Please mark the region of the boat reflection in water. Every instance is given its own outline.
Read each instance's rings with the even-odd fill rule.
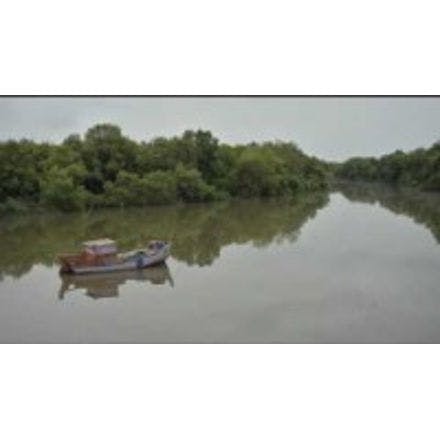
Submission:
[[[62,300],[68,292],[74,292],[80,289],[85,290],[86,295],[94,299],[115,297],[119,296],[119,287],[129,281],[136,281],[140,282],[147,281],[155,285],[162,285],[167,282],[173,287],[174,283],[167,265],[164,263],[159,265],[150,267],[145,269],[107,273],[100,273],[83,275],[65,274],[60,274],[62,282],[59,292],[58,297]]]

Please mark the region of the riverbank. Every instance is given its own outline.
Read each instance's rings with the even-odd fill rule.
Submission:
[[[329,189],[325,189],[304,191],[299,191],[292,193],[277,196],[255,197],[251,197],[245,198],[226,195],[202,201],[190,201],[178,200],[170,201],[166,203],[146,204],[139,203],[133,204],[126,204],[122,203],[118,204],[98,203],[84,205],[80,208],[74,209],[64,209],[41,203],[18,201],[20,200],[9,199],[5,202],[0,204],[0,217],[19,215],[46,214],[65,214],[77,212],[84,213],[96,211],[116,210],[120,210],[136,208],[178,207],[187,205],[191,206],[195,205],[206,206],[210,204],[249,202],[262,201],[273,201],[290,203],[290,202],[308,197],[313,200],[318,195],[328,193]]]

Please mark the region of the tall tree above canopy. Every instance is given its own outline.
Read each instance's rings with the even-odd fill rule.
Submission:
[[[89,172],[93,173],[95,177],[100,176],[106,181],[108,180],[113,181],[115,180],[119,171],[122,170],[133,172],[137,171],[138,166],[139,146],[133,141],[123,136],[120,128],[111,124],[98,124],[91,128],[86,132],[82,157],[85,164]]]
[[[99,145],[107,142],[112,143],[115,141],[122,139],[122,133],[120,127],[112,124],[104,123],[106,124],[98,124],[88,129],[85,135],[85,141],[92,144],[95,143]]]

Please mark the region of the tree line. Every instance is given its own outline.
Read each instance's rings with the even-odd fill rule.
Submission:
[[[334,173],[336,177],[353,181],[378,181],[400,186],[411,187],[417,188],[423,190],[429,190],[436,191],[440,190],[440,141],[435,143],[429,148],[420,148],[406,153],[402,151],[398,150],[390,154],[384,155],[378,158],[370,157],[355,157],[334,166]]]
[[[71,211],[92,207],[147,205],[169,204],[180,201],[189,202],[201,202],[227,199],[236,197],[243,198],[287,196],[300,192],[325,189],[327,185],[327,168],[320,160],[305,155],[293,142],[270,142],[241,145],[228,145],[220,142],[208,130],[186,131],[180,136],[156,138],[149,142],[137,142],[123,135],[119,127],[111,124],[98,124],[91,128],[82,136],[76,134],[68,136],[61,144],[39,143],[28,140],[0,142],[0,211],[21,211],[31,207],[52,207],[60,210]]]

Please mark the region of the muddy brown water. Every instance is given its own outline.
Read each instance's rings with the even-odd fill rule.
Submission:
[[[323,194],[311,194],[291,200],[239,201],[223,203],[100,211],[77,214],[43,214],[0,219],[0,342],[220,342],[355,343],[412,342],[440,342],[440,199],[438,195],[401,191],[376,186],[354,185]],[[141,246],[151,238],[167,239],[173,242],[172,254],[166,265],[144,270],[95,276],[61,277],[54,259],[56,253],[75,251],[83,240],[109,236],[116,239],[123,250]]]

